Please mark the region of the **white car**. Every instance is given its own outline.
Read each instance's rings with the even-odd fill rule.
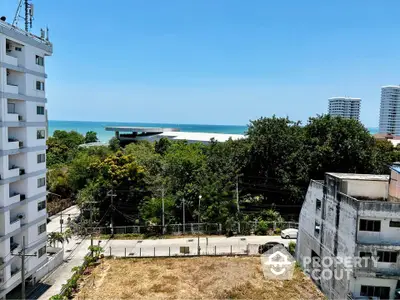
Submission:
[[[293,239],[297,238],[298,233],[298,229],[292,228],[288,228],[290,229],[286,229],[282,231],[281,232],[281,237],[285,239],[293,238]]]

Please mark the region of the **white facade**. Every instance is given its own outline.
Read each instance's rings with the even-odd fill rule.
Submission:
[[[386,133],[396,135],[400,135],[400,86],[383,86],[381,90],[380,118],[379,121],[379,133]]]
[[[340,117],[352,119],[359,120],[360,114],[360,106],[361,100],[360,98],[340,97],[334,97],[328,99],[329,101],[328,114],[334,116],[340,116]]]
[[[344,270],[348,270],[350,277],[323,278],[314,281],[330,299],[350,299],[363,296],[371,296],[394,299],[396,290],[400,283],[400,203],[388,201],[389,181],[389,176],[383,175],[374,175],[327,173],[324,181],[311,181],[301,210],[297,243],[296,248],[296,258],[304,269],[311,275],[315,266],[305,263],[305,257],[316,257],[322,259],[332,256],[337,263],[339,258],[372,257],[379,261],[375,264],[364,264],[360,266],[354,265],[346,269],[342,263],[330,269],[338,274]],[[381,253],[388,253],[393,256],[387,261]]]
[[[26,254],[33,255],[26,259],[26,276],[27,281],[35,279],[35,272],[47,261],[46,248],[47,235],[46,230],[47,217],[46,206],[46,129],[45,66],[45,57],[52,54],[52,47],[51,43],[16,28],[11,28],[9,24],[0,21],[0,298],[5,297],[7,293],[21,283],[21,258],[15,255],[22,249],[23,237],[25,238]]]

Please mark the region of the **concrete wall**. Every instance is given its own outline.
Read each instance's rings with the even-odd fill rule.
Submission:
[[[397,172],[393,170],[391,170],[391,175],[389,187],[389,201],[396,202],[400,202],[400,174]]]
[[[48,262],[43,266],[36,271],[33,276],[36,278],[36,282],[43,278],[46,275],[51,272],[56,268],[63,263],[63,252],[61,248],[57,248],[49,247],[47,249],[48,252],[52,251],[56,251],[55,255],[48,259]]]
[[[350,196],[357,198],[380,199],[386,199],[388,194],[388,182],[384,181],[362,180],[343,180],[341,183],[341,192]]]

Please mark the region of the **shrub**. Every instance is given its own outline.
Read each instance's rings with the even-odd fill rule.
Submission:
[[[274,232],[275,234],[280,235],[281,233],[281,229],[280,228],[276,228]]]
[[[258,222],[257,227],[255,231],[255,234],[258,235],[265,235],[267,233],[268,229],[268,225],[266,221],[261,220],[261,221]]]
[[[292,241],[290,241],[288,245],[288,249],[291,254],[293,255],[295,253],[296,243]]]

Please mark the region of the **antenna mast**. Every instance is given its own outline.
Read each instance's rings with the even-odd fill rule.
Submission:
[[[12,25],[17,27],[19,19],[19,18],[23,19],[25,24],[25,31],[28,32],[31,27],[32,29],[33,13],[33,4],[29,4],[28,0],[19,0],[19,2],[14,18]],[[24,12],[25,12],[24,16],[20,16],[22,6],[24,3]]]

